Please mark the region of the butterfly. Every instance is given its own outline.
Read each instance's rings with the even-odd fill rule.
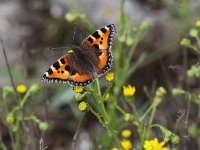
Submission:
[[[73,88],[77,86],[80,86],[85,88],[97,78],[103,75],[110,70],[111,70],[113,57],[112,56],[111,50],[113,43],[113,38],[116,32],[116,30],[114,24],[111,24],[97,30],[92,34],[82,41],[80,45],[75,45],[71,46],[71,50],[65,55],[60,58],[52,65],[50,67],[44,74],[42,79],[44,82],[51,83],[53,82],[58,83],[69,83]]]

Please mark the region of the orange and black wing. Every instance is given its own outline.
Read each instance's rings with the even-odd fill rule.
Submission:
[[[92,34],[85,39],[82,43],[95,48],[101,50],[102,53],[101,54],[99,57],[99,63],[97,67],[97,71],[99,77],[100,76],[104,74],[111,69],[112,65],[112,61],[113,59],[112,55],[111,50],[113,43],[113,39],[114,35],[116,32],[114,24],[111,24],[97,30]]]
[[[44,74],[42,80],[48,83],[54,83],[52,82],[59,83],[68,83],[72,86],[81,86],[85,87],[94,80],[94,77],[91,75],[81,75],[76,72],[76,70],[75,70],[71,67],[70,62],[69,55],[65,55],[59,59],[52,65],[50,67]]]
[[[60,58],[52,65],[50,67],[44,74],[42,79],[44,79],[42,80],[48,83],[56,82],[57,83],[67,83],[68,81],[69,75],[70,77],[69,68],[69,61],[68,57],[70,56],[66,55]]]
[[[77,73],[74,74],[70,76],[68,81],[70,85],[74,87],[75,86],[80,86],[85,87],[91,83],[95,80],[95,77],[89,74],[85,74],[81,75]]]

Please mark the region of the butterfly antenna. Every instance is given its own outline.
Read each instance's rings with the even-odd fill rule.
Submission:
[[[72,42],[74,45],[75,41],[75,37],[76,27],[76,23],[74,23],[74,27],[73,40]]]
[[[48,48],[48,50],[52,50],[63,49],[67,49],[69,47],[61,47],[51,48],[52,47]]]

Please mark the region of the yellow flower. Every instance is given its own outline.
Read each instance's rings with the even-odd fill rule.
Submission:
[[[113,148],[110,150],[120,150],[117,148]]]
[[[131,131],[127,129],[125,131],[124,129],[121,133],[122,137],[127,138],[129,138],[131,135]]]
[[[13,116],[10,115],[6,117],[6,122],[9,124],[13,124],[14,120]]]
[[[110,82],[114,80],[114,73],[113,72],[109,72],[105,75],[105,79]]]
[[[80,86],[76,86],[75,88],[74,86],[74,91],[77,93],[82,93],[84,90],[84,88]]]
[[[73,52],[73,50],[68,50],[68,54],[74,53]]]
[[[147,150],[170,150],[166,147],[163,147],[165,143],[166,142],[160,142],[160,144],[157,138],[152,139],[154,140],[146,140],[144,144],[144,149]]]
[[[121,141],[122,146],[126,149],[124,150],[131,150],[133,146],[132,145],[131,141],[129,140],[125,140]]]
[[[26,92],[27,88],[24,84],[19,84],[17,87],[17,92],[22,94]]]
[[[133,96],[136,91],[135,87],[130,85],[126,86],[123,86],[123,90],[124,96]]]
[[[88,108],[88,104],[87,103],[83,101],[84,102],[79,103],[79,110],[83,112],[87,110]]]
[[[199,27],[200,27],[200,20],[197,20],[196,22],[196,26]]]

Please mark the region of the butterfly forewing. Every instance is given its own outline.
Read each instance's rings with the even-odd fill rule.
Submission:
[[[99,57],[99,63],[97,69],[98,76],[100,76],[104,74],[111,69],[112,65],[112,60],[113,58],[111,52],[111,48],[113,43],[113,37],[116,32],[116,30],[114,24],[111,24],[97,30],[92,34],[86,38],[87,39],[83,41],[83,45],[84,43],[86,44],[97,49],[101,50],[102,52],[102,53]]]

